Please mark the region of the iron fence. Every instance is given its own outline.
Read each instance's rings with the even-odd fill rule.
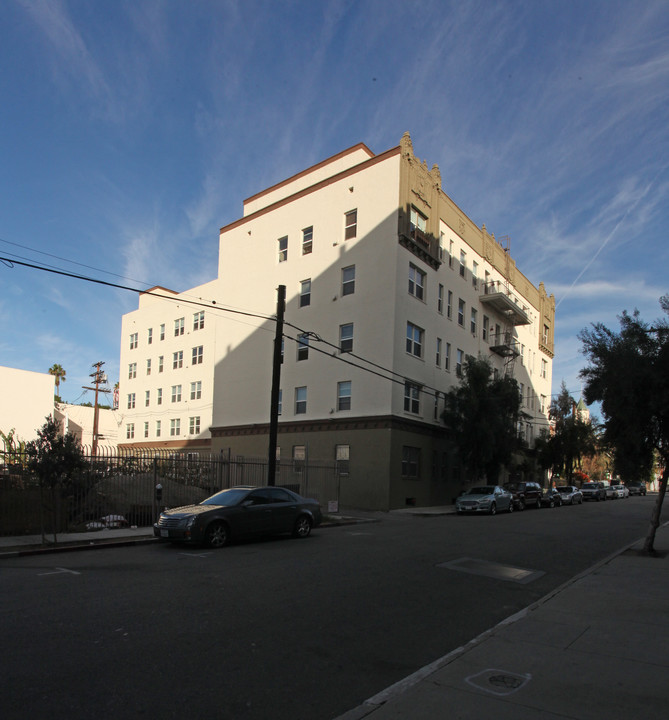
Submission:
[[[268,463],[266,458],[249,458],[225,453],[208,455],[199,453],[157,451],[113,452],[99,448],[96,457],[86,456],[86,466],[50,487],[41,484],[36,475],[29,470],[25,453],[0,451],[0,536],[30,535],[55,535],[59,533],[128,526],[151,526],[160,509],[198,503],[219,490],[240,485],[262,486],[267,484]],[[339,498],[339,476],[336,463],[286,460],[277,463],[275,485],[288,488],[302,495],[317,499],[325,511],[337,509]]]

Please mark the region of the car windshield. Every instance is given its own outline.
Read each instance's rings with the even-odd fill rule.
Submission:
[[[573,490],[573,488],[569,486],[561,486],[556,488],[556,490],[560,493],[571,493]]]
[[[470,489],[467,494],[476,495],[488,495],[494,493],[494,486],[482,486],[476,487]]]
[[[248,488],[232,488],[221,491],[199,503],[205,505],[209,505],[232,506],[237,504],[243,500],[247,496],[250,491]]]
[[[596,489],[597,487],[597,485],[593,483],[587,483],[589,484],[584,484],[582,487],[582,489]]]
[[[505,489],[509,491],[519,491],[524,489],[524,485],[522,484],[511,483],[504,486],[504,490]]]

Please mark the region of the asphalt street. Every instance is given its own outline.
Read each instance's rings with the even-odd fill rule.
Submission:
[[[536,600],[605,557],[645,534],[654,496],[492,516],[417,517],[392,514],[366,514],[377,522],[317,530],[306,541],[283,538],[239,544],[217,551],[158,544],[55,555],[10,558],[0,562],[2,634],[3,717],[55,718],[210,717],[243,719],[332,718],[456,648]],[[508,574],[495,573],[501,564]]]

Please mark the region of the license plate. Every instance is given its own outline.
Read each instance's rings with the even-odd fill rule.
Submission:
[[[161,529],[160,532],[161,537],[169,537],[169,531],[166,529]]]

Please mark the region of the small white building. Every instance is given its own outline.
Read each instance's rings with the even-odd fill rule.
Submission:
[[[37,438],[37,432],[44,424],[48,416],[54,414],[54,399],[55,377],[47,373],[41,373],[6,367],[0,367],[0,429],[6,436],[14,429],[14,440],[28,442]]]
[[[408,133],[397,146],[377,156],[361,143],[245,200],[242,218],[221,227],[218,278],[181,294],[158,287],[140,296],[138,310],[124,316],[122,327],[120,398],[121,445],[220,451],[259,456],[267,453],[277,286],[287,287],[279,427],[279,451],[281,458],[340,460],[349,472],[342,477],[341,504],[385,510],[411,504],[428,505],[449,502],[467,480],[448,446],[440,418],[444,394],[458,382],[466,356],[487,356],[497,373],[513,374],[519,383],[528,420],[521,430],[530,444],[547,424],[552,371],[555,302],[540,283],[537,288],[518,270],[506,245],[478,226],[444,193],[440,171],[415,158]]]
[[[70,433],[76,437],[87,453],[91,452],[93,441],[93,432],[95,420],[95,407],[62,403],[56,403],[55,414],[55,419],[60,423],[63,434]],[[117,411],[106,408],[98,408],[98,449],[101,454],[104,450],[106,454],[114,453],[117,449],[120,419]]]

